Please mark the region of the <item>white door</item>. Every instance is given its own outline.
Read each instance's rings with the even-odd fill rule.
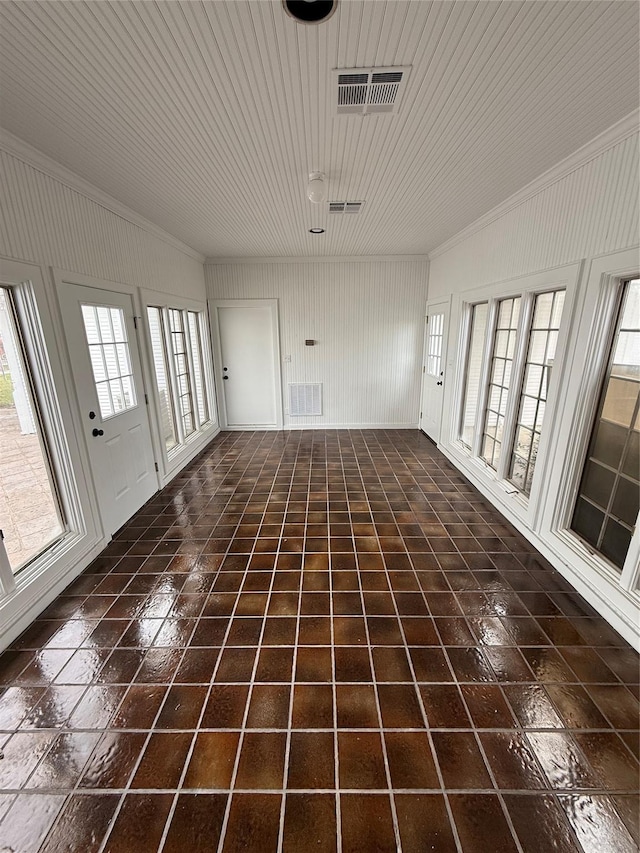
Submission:
[[[225,413],[226,427],[233,429],[269,429],[282,428],[282,410],[277,309],[277,300],[228,300],[213,303],[213,326],[216,333],[216,347],[218,351],[216,370],[217,385],[220,390],[221,410]]]
[[[105,533],[114,534],[158,489],[142,373],[134,320],[134,308],[130,295],[65,282],[60,293],[64,323],[92,471]]]
[[[445,375],[445,363],[447,342],[448,316],[449,302],[428,303],[425,333],[425,351],[423,365],[423,376],[420,419],[419,423],[420,429],[437,443],[440,439]]]

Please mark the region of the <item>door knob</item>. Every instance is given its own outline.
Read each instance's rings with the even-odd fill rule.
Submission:
[[[101,436],[105,433],[102,429],[94,428],[92,431],[92,435],[95,437]]]
[[[227,375],[222,376],[223,380],[228,380],[229,376]]]
[[[437,381],[436,385],[441,386],[443,385],[443,382],[441,381]]]

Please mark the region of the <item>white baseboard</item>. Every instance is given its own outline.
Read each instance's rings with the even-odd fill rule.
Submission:
[[[409,424],[405,423],[350,423],[346,424],[342,423],[328,424],[302,424],[286,423],[284,429],[285,431],[290,430],[418,430],[418,423]]]

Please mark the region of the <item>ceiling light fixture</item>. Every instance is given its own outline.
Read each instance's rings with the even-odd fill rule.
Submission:
[[[307,186],[307,196],[310,201],[315,204],[319,204],[325,202],[327,198],[327,194],[326,175],[321,172],[312,172],[309,176],[309,182]]]
[[[288,14],[298,22],[308,24],[316,24],[328,20],[333,14],[337,6],[338,0],[283,0],[284,7]]]
[[[320,234],[325,233],[325,229],[317,227],[309,228],[309,232],[313,234]]]

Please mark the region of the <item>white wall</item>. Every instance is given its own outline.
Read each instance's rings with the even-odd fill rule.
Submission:
[[[503,211],[483,218],[488,224],[477,223],[430,255],[429,298],[433,299],[491,283],[551,268],[637,245],[639,233],[638,186],[638,136],[636,132],[590,158],[576,169],[569,164],[563,175],[550,183],[541,180],[543,188],[536,191],[535,186],[519,195],[525,198],[500,205]]]
[[[152,226],[141,223],[139,218],[116,203],[109,207],[97,188],[83,187],[83,182],[49,160],[45,171],[36,164],[45,159],[31,148],[19,145],[2,133],[0,137],[0,256],[54,267],[67,271],[203,301],[205,294],[202,257]],[[22,146],[25,152],[24,159],[18,152]]]
[[[566,531],[568,510],[573,505],[572,486],[581,467],[600,385],[599,367],[605,362],[606,337],[602,330],[604,273],[611,273],[611,284],[617,275],[640,272],[638,205],[638,123],[636,115],[611,130],[439,248],[430,255],[429,299],[453,296],[448,358],[451,366],[445,394],[445,421],[440,447],[468,478],[500,509],[625,637],[639,647],[640,599],[637,588],[637,566],[621,576],[598,557],[592,555]],[[545,483],[529,504],[499,482],[491,470],[475,462],[457,441],[456,408],[463,384],[464,347],[459,338],[466,303],[473,303],[474,294],[482,293],[482,299],[526,287],[535,276],[561,280],[568,275],[564,362],[553,366],[559,377],[557,399],[548,405],[538,463]]]
[[[288,262],[282,261],[207,263],[205,269],[209,298],[214,299],[275,298],[279,300],[281,357],[291,356],[291,361],[282,363],[286,427],[304,426],[333,427],[364,426],[417,427],[418,418],[428,266],[423,259],[347,259],[331,261]],[[311,418],[290,417],[286,414],[288,382],[323,382],[323,416]],[[305,346],[304,339],[314,339],[318,342],[312,347]]]

